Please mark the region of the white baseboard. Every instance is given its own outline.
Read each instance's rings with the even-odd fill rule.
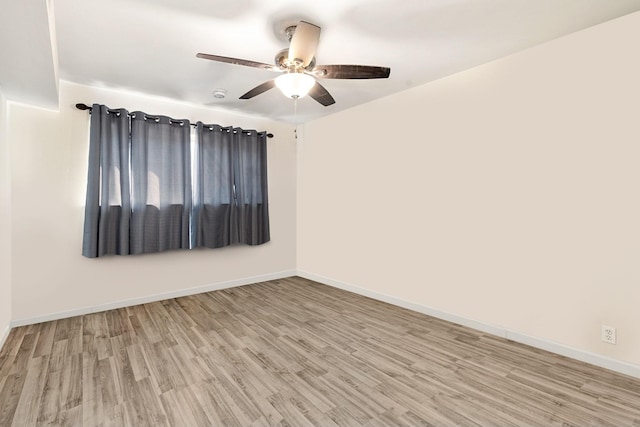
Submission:
[[[11,329],[11,325],[9,323],[5,328],[5,329],[0,335],[0,349],[1,351],[3,347],[6,340],[7,339]]]
[[[568,346],[563,344],[528,335],[499,326],[485,323],[458,315],[445,312],[388,295],[369,290],[364,288],[307,272],[298,270],[297,275],[304,278],[361,295],[454,323],[530,346],[548,351],[577,360],[627,375],[640,378],[640,366],[604,356]]]
[[[279,272],[227,281],[163,293],[102,304],[94,306],[85,307],[33,317],[13,320],[9,326],[16,327],[82,315],[94,313],[136,305],[154,302],[213,291],[246,285],[272,280],[280,279],[297,275],[295,270],[288,270]]]

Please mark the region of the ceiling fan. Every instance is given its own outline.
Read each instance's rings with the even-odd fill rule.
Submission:
[[[250,99],[276,86],[282,91],[284,95],[294,99],[301,98],[308,94],[312,98],[324,106],[333,105],[335,101],[331,94],[315,79],[319,78],[334,79],[369,79],[388,78],[390,74],[390,68],[386,67],[358,65],[316,65],[315,53],[318,45],[321,28],[308,22],[300,21],[297,25],[289,27],[284,31],[290,43],[289,48],[282,50],[275,55],[275,65],[253,61],[222,56],[198,53],[196,57],[221,62],[258,68],[281,73],[277,78],[266,81],[242,95],[239,99]]]

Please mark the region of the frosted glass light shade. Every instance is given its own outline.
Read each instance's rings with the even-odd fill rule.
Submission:
[[[309,75],[302,73],[297,73],[288,73],[278,76],[275,80],[275,84],[285,96],[295,99],[305,97],[315,84],[315,79]]]

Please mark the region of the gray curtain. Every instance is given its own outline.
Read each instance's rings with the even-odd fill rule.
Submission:
[[[132,183],[130,237],[130,253],[135,254],[162,251],[172,249],[190,249],[190,219],[192,206],[190,124],[188,120],[173,120],[165,116],[149,116],[139,111],[131,114],[131,179]]]
[[[237,210],[238,234],[238,242],[250,245],[259,245],[270,240],[268,205],[267,170],[267,151],[266,135],[251,131],[247,132],[236,128],[236,132],[232,134],[234,142],[232,146],[234,176]]]
[[[214,248],[239,243],[253,245],[263,244],[270,240],[268,203],[266,134],[253,131],[245,131],[239,128],[223,128],[217,125],[207,125],[197,122],[197,147],[199,170],[195,206],[196,246]]]
[[[232,159],[232,141],[227,132],[217,125],[204,126],[202,122],[196,124],[197,158],[200,171],[196,185],[196,207],[194,214],[196,229],[196,246],[214,248],[231,245],[237,241],[237,227],[234,190]]]
[[[140,112],[130,114],[124,109],[112,110],[103,105],[93,104],[91,116],[88,177],[83,244],[83,255],[92,258],[110,254],[126,255],[190,247],[190,219],[192,202],[190,140],[190,128],[188,120],[173,120],[164,116],[151,117]]]
[[[89,163],[83,246],[83,255],[92,258],[110,254],[126,255],[199,247],[215,248],[235,244],[258,245],[270,241],[268,206],[266,134],[198,123],[193,146],[189,120],[175,120],[165,116],[150,116],[142,112],[129,113],[123,109],[112,110],[103,105],[93,104],[90,131]]]
[[[129,119],[127,111],[123,109],[111,110],[105,106],[94,104],[91,112],[89,162],[83,242],[83,255],[87,257],[95,257],[107,254],[129,254],[130,190],[129,167],[130,162],[129,137]]]

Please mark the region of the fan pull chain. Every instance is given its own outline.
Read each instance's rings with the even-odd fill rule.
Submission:
[[[295,126],[294,131],[294,136],[296,140],[298,139],[297,130],[298,125],[297,118],[297,113],[298,97],[295,97],[294,100],[294,122]]]

